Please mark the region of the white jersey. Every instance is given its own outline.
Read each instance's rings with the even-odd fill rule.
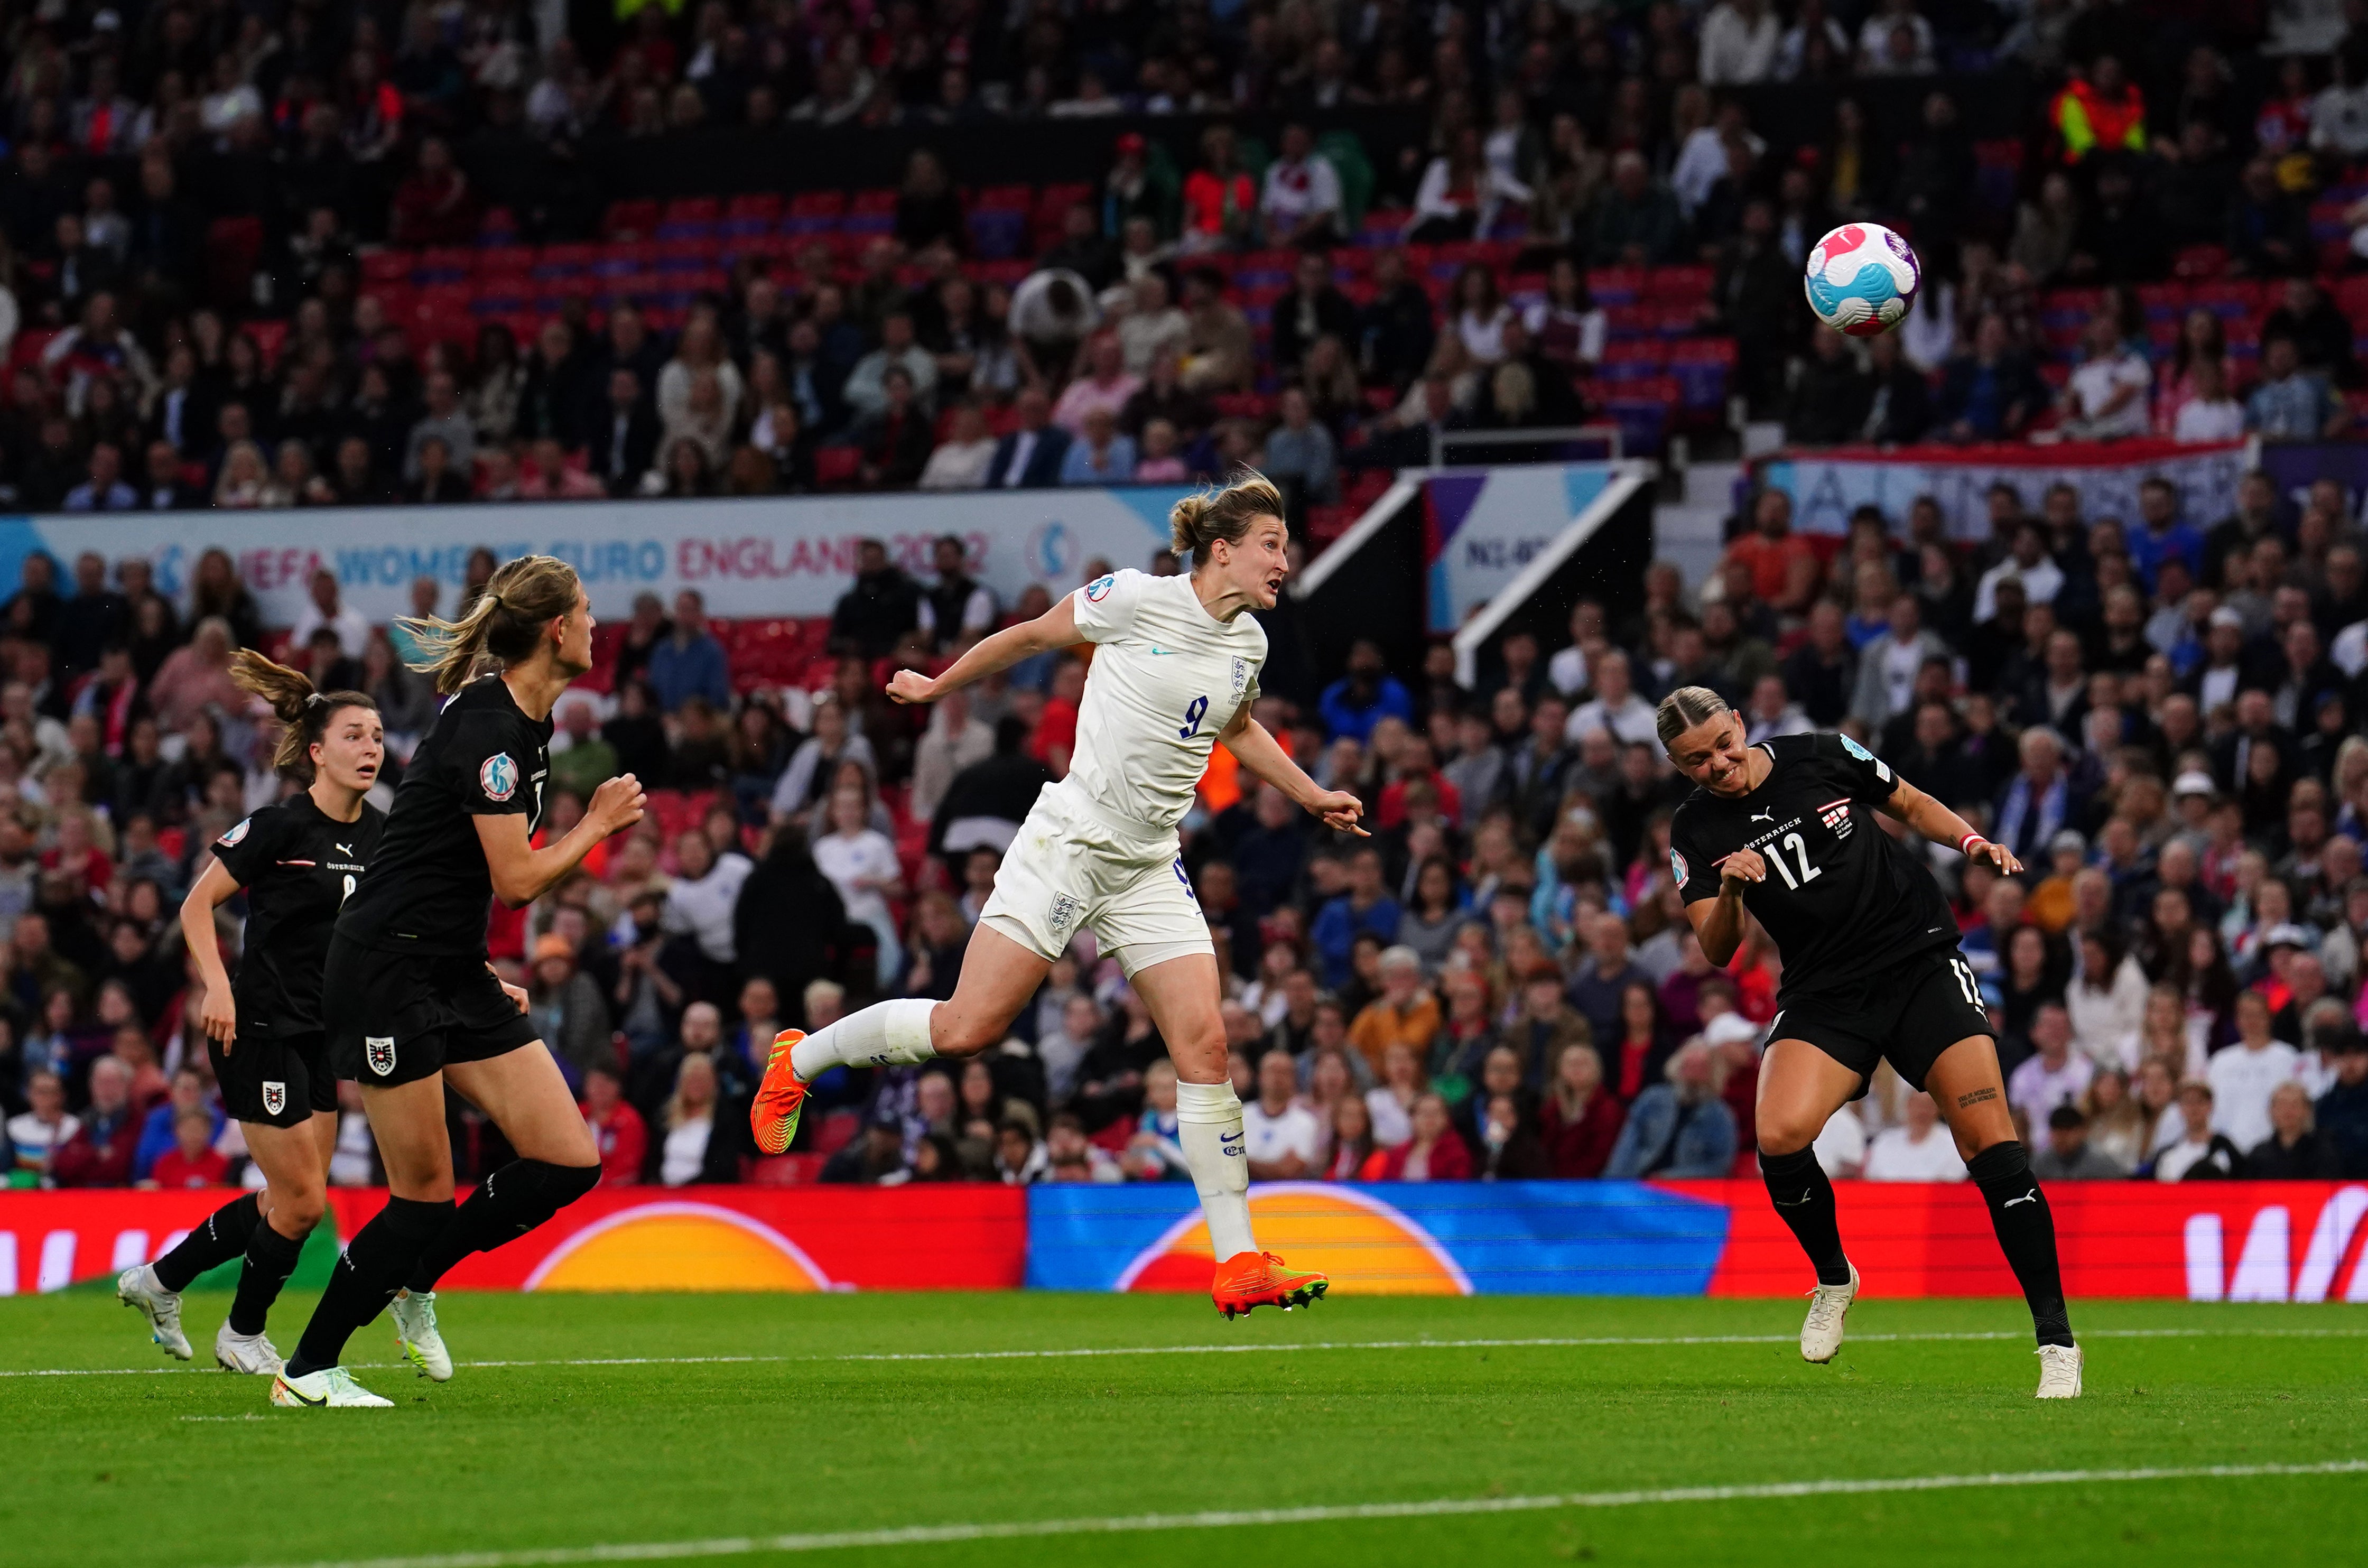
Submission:
[[[1076,624],[1083,637],[1098,645],[1083,696],[1070,771],[1058,789],[1108,821],[1136,825],[1153,835],[1172,833],[1191,807],[1215,738],[1258,695],[1258,674],[1268,653],[1264,629],[1247,611],[1227,623],[1211,617],[1184,574],[1162,578],[1126,569],[1089,584],[1073,595]]]

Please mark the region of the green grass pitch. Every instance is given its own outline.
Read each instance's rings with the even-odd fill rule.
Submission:
[[[2075,1303],[2089,1357],[2084,1400],[2043,1406],[2020,1302],[1884,1301],[1873,1280],[1832,1367],[1799,1361],[1797,1301],[1346,1299],[1225,1325],[1202,1300],[1034,1294],[784,1297],[449,1295],[440,1315],[461,1369],[441,1387],[395,1367],[385,1319],[357,1338],[350,1361],[395,1410],[312,1413],[268,1409],[266,1380],[172,1370],[105,1289],[0,1301],[0,1559],[15,1568],[235,1568],[472,1554],[484,1568],[545,1562],[683,1558],[864,1564],[1549,1563],[2247,1562],[2354,1561],[2368,1532],[2368,1469],[1841,1493],[1619,1501],[1611,1493],[2053,1471],[2301,1466],[2368,1460],[2368,1308]],[[1142,1528],[1144,1515],[1315,1509],[1290,1521]],[[189,1336],[206,1358],[228,1295],[188,1297]],[[291,1293],[273,1317],[288,1347],[312,1299]],[[899,1545],[869,1532],[966,1526]],[[1431,1505],[1387,1517],[1338,1517],[1365,1505]],[[1046,1354],[1220,1346],[1230,1353]],[[856,1531],[848,1546],[765,1540]],[[70,1369],[138,1369],[131,1375],[17,1375]],[[1477,1344],[1542,1338],[1660,1343]]]

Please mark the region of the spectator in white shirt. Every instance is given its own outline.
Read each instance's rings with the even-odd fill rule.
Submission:
[[[1270,1049],[1259,1062],[1258,1074],[1258,1097],[1244,1108],[1245,1148],[1251,1177],[1258,1180],[1292,1180],[1313,1172],[1322,1160],[1323,1130],[1313,1113],[1296,1101],[1297,1074],[1289,1051]]]
[[[712,963],[727,967],[736,961],[734,915],[742,887],[754,869],[751,861],[736,850],[727,849],[718,854],[703,832],[696,827],[682,832],[676,843],[678,871],[667,887],[663,920],[668,933],[693,936],[703,956]]]
[[[2118,934],[2109,926],[2079,933],[2080,972],[2067,989],[2066,1004],[2078,1050],[2099,1066],[2134,1070],[2140,1060],[2140,1038],[2149,994],[2149,984],[2137,959],[2127,953]]]
[[[1698,75],[1705,85],[1748,85],[1767,80],[1772,74],[1782,28],[1766,0],[1724,0],[1705,17],[1701,28]]]
[[[1929,1093],[1910,1093],[1902,1103],[1903,1123],[1878,1133],[1868,1147],[1863,1168],[1863,1179],[1884,1181],[1961,1181],[1966,1177],[1966,1167],[1954,1144],[1953,1137],[1939,1125],[1938,1112]]]
[[[2072,1031],[2067,1009],[2058,1001],[2041,1002],[2031,1023],[2031,1039],[2038,1053],[2016,1067],[2007,1085],[2009,1108],[2021,1113],[2033,1138],[2040,1136],[2055,1107],[2064,1103],[2078,1103],[2088,1089],[2096,1067],[2087,1056],[2071,1051]]]
[[[1987,625],[1997,614],[1996,597],[1998,584],[2011,577],[2022,586],[2026,605],[2052,603],[2063,587],[2064,574],[2047,553],[2044,532],[2037,520],[2026,520],[2016,527],[2009,557],[1987,570],[1977,582],[1974,606],[1974,622]]]
[[[1269,246],[1291,247],[1336,243],[1345,240],[1342,187],[1330,160],[1314,151],[1314,138],[1305,124],[1292,123],[1284,126],[1280,138],[1280,154],[1266,172],[1258,208]]]
[[[2239,1040],[2211,1056],[2204,1074],[2214,1095],[2211,1128],[2240,1150],[2250,1150],[2271,1135],[2270,1097],[2279,1085],[2301,1077],[2301,1057],[2295,1047],[2271,1038],[2271,1015],[2265,996],[2249,989],[2240,992],[2234,1007]]]
[[[335,573],[325,567],[316,570],[310,580],[310,601],[300,612],[290,631],[290,647],[300,650],[307,647],[313,633],[325,627],[336,632],[340,651],[346,658],[359,660],[365,654],[370,636],[370,623],[359,611],[342,604],[339,584]]]
[[[2194,1178],[2226,1178],[2235,1176],[2242,1154],[2226,1136],[2212,1130],[2215,1095],[2208,1083],[2192,1079],[2181,1086],[2176,1113],[2181,1125],[2178,1137],[2160,1149],[2154,1161],[2155,1179],[2168,1183]],[[2167,1111],[2162,1121],[2169,1123],[2174,1113]]]
[[[2199,357],[2191,364],[2192,392],[2180,407],[2173,423],[2172,435],[2179,443],[2199,443],[2237,439],[2245,434],[2245,408],[2226,390],[2225,362],[2215,358]]]
[[[848,919],[869,926],[878,937],[878,975],[882,985],[892,984],[902,972],[902,951],[888,900],[903,892],[901,866],[891,840],[870,824],[869,802],[863,787],[852,783],[834,789],[828,805],[829,832],[814,839],[812,852],[817,867],[838,891]]]
[[[1855,1105],[1847,1104],[1831,1115],[1811,1146],[1821,1168],[1830,1179],[1856,1179],[1861,1173],[1868,1152],[1868,1137]]]
[[[1658,744],[1654,708],[1634,692],[1628,655],[1618,649],[1608,649],[1590,663],[1597,696],[1572,712],[1565,725],[1565,736],[1574,745],[1590,730],[1602,729],[1624,744]]]
[[[1858,41],[1861,72],[1876,75],[1929,75],[1936,69],[1930,24],[1918,13],[1914,0],[1883,0],[1878,9],[1862,23]]]
[[[983,489],[996,445],[982,410],[973,403],[966,402],[956,408],[947,439],[933,450],[916,484],[926,492]]]
[[[2084,334],[2085,359],[2070,377],[2064,394],[2064,433],[2076,439],[2106,440],[2146,434],[2151,426],[2147,401],[2153,374],[2147,361],[2123,340],[2118,324],[2110,312],[2100,311],[2091,319]]]
[[[1548,663],[1548,679],[1565,699],[1575,699],[1590,686],[1588,661],[1590,647],[1600,648],[1606,642],[1602,606],[1592,598],[1583,598],[1573,606],[1569,619],[1571,643],[1553,655]]]
[[[2339,48],[2332,54],[2335,80],[2312,99],[2309,111],[2311,145],[2316,149],[2335,153],[2343,161],[2356,160],[2368,155],[2368,84],[2359,80],[2362,73],[2350,51]]]

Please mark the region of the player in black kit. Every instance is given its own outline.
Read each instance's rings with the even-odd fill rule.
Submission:
[[[270,1397],[287,1406],[388,1406],[338,1365],[348,1336],[393,1302],[399,1345],[424,1374],[440,1382],[452,1371],[434,1320],[434,1286],[457,1261],[529,1232],[596,1185],[599,1155],[565,1081],[526,1013],[526,994],[499,981],[485,953],[489,900],[521,908],[557,883],[602,839],[641,820],[643,792],[631,774],[600,784],[578,824],[553,844],[532,846],[544,805],[552,709],[570,680],[590,669],[593,615],[575,571],[554,558],[529,555],[499,567],[461,621],[407,621],[447,702],[404,774],[376,857],[339,916],[326,959],[324,1008],[329,1056],[339,1076],[358,1080],[392,1190],[386,1208],[354,1236]],[[444,1096],[446,1081],[497,1124],[518,1156],[485,1177],[456,1211]]]
[[[233,680],[268,702],[284,727],[274,761],[277,771],[306,787],[237,824],[212,845],[213,858],[181,906],[181,927],[204,991],[201,1020],[226,1113],[241,1124],[247,1149],[268,1185],[224,1205],[154,1263],[128,1269],[118,1278],[120,1299],[141,1311],[156,1343],[179,1359],[193,1354],[179,1324],[180,1294],[199,1273],[244,1254],[245,1262],[232,1308],[214,1342],[218,1365],[241,1373],[278,1373],[281,1359],[263,1333],[267,1315],[324,1209],[326,1169],[337,1135],[336,1083],[326,1060],[321,1008],[323,974],[332,925],[370,858],[385,818],[366,798],[383,760],[383,723],[371,698],[351,690],[319,693],[303,675],[244,650],[233,659]],[[217,909],[244,889],[248,900],[243,954],[235,987],[225,975],[215,922]]]
[[[1929,869],[1872,818],[1877,810],[2010,876],[2022,869],[2015,858],[1846,736],[1800,734],[1747,746],[1743,722],[1713,690],[1693,686],[1674,690],[1657,708],[1657,730],[1673,765],[1699,787],[1677,810],[1670,830],[1672,871],[1705,956],[1725,965],[1741,944],[1746,911],[1767,929],[1783,960],[1782,988],[1758,1086],[1756,1125],[1760,1167],[1772,1201],[1815,1265],[1818,1281],[1800,1342],[1804,1359],[1829,1362],[1842,1341],[1844,1318],[1861,1283],[1839,1240],[1834,1193],[1810,1146],[1832,1114],[1863,1093],[1879,1057],[1912,1086],[1930,1093],[1988,1206],[2000,1245],[2024,1290],[2040,1347],[2040,1398],[2074,1398],[2080,1392],[2081,1353],[2069,1330],[2051,1213],[2009,1117],[1991,1027],[1947,901]]]

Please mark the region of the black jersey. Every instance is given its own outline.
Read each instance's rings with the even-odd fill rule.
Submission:
[[[1765,881],[1744,889],[1744,904],[1772,937],[1783,959],[1782,991],[1786,998],[1837,992],[1930,949],[1953,947],[1960,937],[1954,916],[1930,870],[1873,820],[1872,808],[1891,800],[1899,781],[1885,764],[1845,736],[1781,736],[1760,744],[1774,763],[1759,788],[1740,798],[1720,797],[1698,787],[1678,809],[1670,826],[1672,872],[1688,904],[1717,896],[1722,861],[1742,847],[1759,852],[1769,868]]]
[[[233,987],[241,1031],[279,1037],[314,1033],[322,1029],[322,979],[331,934],[341,906],[372,861],[386,817],[366,801],[357,822],[337,822],[324,813],[307,791],[256,812],[229,830],[213,846],[214,855],[248,894],[243,959]]]
[[[473,818],[484,815],[523,814],[530,835],[540,824],[549,767],[547,747],[553,723],[528,719],[498,676],[487,676],[469,685],[444,707],[411,760],[399,785],[378,856],[337,920],[338,933],[377,950],[483,957],[492,891],[490,873]]]

